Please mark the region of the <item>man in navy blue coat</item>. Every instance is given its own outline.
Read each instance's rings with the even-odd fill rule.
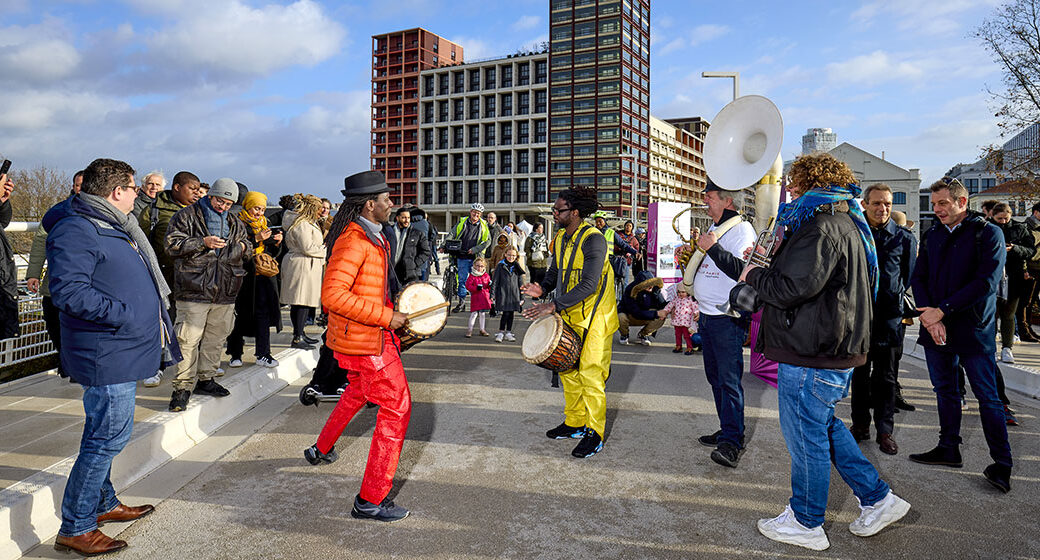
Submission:
[[[62,347],[59,355],[64,370],[84,388],[85,423],[79,454],[69,476],[61,506],[62,522],[54,548],[88,555],[106,554],[127,547],[126,542],[107,537],[97,527],[107,521],[131,521],[152,512],[153,506],[128,507],[117,499],[110,478],[112,460],[128,442],[132,432],[136,384],[180,357],[167,310],[170,290],[163,279],[154,252],[131,213],[137,193],[132,166],[120,161],[98,158],[85,169],[81,192],[52,207],[43,218],[43,226],[48,232],[47,244],[52,302],[60,313]]]
[[[967,210],[968,192],[958,180],[945,177],[930,187],[932,207],[939,222],[925,232],[911,282],[923,328],[918,343],[924,347],[930,376],[936,394],[940,428],[939,445],[929,452],[909,455],[913,462],[962,468],[960,445],[961,404],[958,383],[958,366],[963,365],[974,394],[978,399],[983,430],[993,463],[982,473],[992,485],[1004,492],[1009,492],[1012,457],[1006,429],[1003,406],[997,395],[996,380],[996,289],[1005,266],[1006,252],[1004,237],[1000,229],[989,223],[981,215]]]

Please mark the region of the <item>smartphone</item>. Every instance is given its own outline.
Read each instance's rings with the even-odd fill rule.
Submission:
[[[267,228],[273,231],[282,230],[282,226],[280,225],[271,225]]]
[[[4,175],[8,173],[12,163],[10,160],[5,159],[0,167],[0,175]]]

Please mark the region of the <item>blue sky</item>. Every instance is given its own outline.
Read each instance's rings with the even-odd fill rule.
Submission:
[[[350,2],[306,0],[154,0],[96,1],[0,0],[0,152],[23,168],[42,164],[72,173],[96,157],[124,158],[141,172],[191,170],[208,182],[228,175],[270,195],[301,191],[337,198],[343,176],[368,168],[370,35],[420,26],[463,45],[467,60],[508,54],[548,39],[548,0],[483,1],[473,0],[409,0]],[[907,168],[920,168],[926,186],[954,164],[977,160],[983,146],[1001,141],[986,89],[1000,87],[1000,70],[970,33],[998,4],[990,0],[943,0],[740,2],[657,0],[652,1],[651,112],[658,117],[702,116],[711,119],[731,97],[730,80],[700,78],[701,71],[741,71],[741,93],[766,95],[778,105],[785,119],[784,158],[794,157],[807,127],[829,127],[849,142]]]

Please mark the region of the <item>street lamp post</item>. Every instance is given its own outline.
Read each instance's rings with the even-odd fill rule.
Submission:
[[[736,100],[739,96],[739,80],[740,72],[702,72],[702,78],[733,78],[733,99]]]

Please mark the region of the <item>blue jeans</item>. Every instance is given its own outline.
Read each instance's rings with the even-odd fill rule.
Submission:
[[[925,347],[926,359],[931,380],[936,395],[940,427],[939,447],[957,448],[961,442],[960,429],[962,413],[958,378],[959,365],[963,365],[970,385],[979,403],[979,410],[984,434],[993,461],[1009,467],[1013,465],[1003,406],[997,391],[997,368],[993,354],[959,354],[941,352]]]
[[[744,439],[744,397],[741,382],[743,370],[743,343],[747,332],[739,320],[723,315],[708,315],[702,313],[698,322],[702,343],[702,350],[706,377],[712,388],[716,408],[720,423],[721,433],[717,441],[730,443],[743,449]]]
[[[798,521],[809,529],[822,525],[827,504],[832,462],[845,483],[850,487],[863,506],[874,505],[888,494],[890,488],[880,477],[873,465],[866,459],[846,425],[834,416],[834,405],[847,394],[853,368],[839,370],[807,368],[780,363],[778,367],[778,392],[780,425],[791,459],[791,477],[792,493],[790,505]]]
[[[112,459],[124,448],[132,433],[136,388],[136,381],[117,384],[85,387],[83,398],[85,422],[79,454],[69,475],[61,507],[62,519],[59,535],[70,537],[90,532],[97,528],[97,517],[111,511],[120,504],[110,480]]]
[[[471,258],[467,259],[459,258],[457,260],[458,274],[459,279],[458,292],[460,299],[464,299],[467,296],[468,292],[465,287],[466,281],[470,273],[474,259]]]

